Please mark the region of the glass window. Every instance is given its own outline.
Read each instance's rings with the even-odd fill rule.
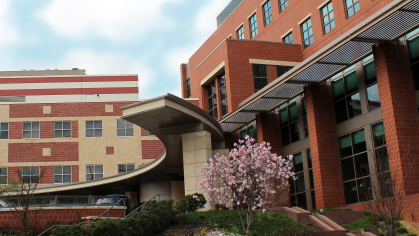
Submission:
[[[374,151],[377,168],[379,182],[383,185],[380,185],[380,190],[382,197],[389,197],[393,195],[391,184],[391,177],[389,159],[389,155],[387,150],[385,133],[384,128],[383,122],[372,125],[372,129],[374,144]]]
[[[298,119],[298,113],[297,104],[294,100],[293,102],[283,107],[279,111],[281,130],[281,134],[282,146],[285,146],[298,141],[300,140],[299,124]]]
[[[365,82],[367,87],[367,91],[368,107],[370,111],[381,106],[377,82],[377,79],[375,65],[372,54],[371,56],[370,56],[363,60],[363,65],[365,78]]]
[[[102,121],[86,121],[86,137],[102,137]]]
[[[345,7],[347,15],[347,18],[349,18],[360,10],[359,0],[345,0]]]
[[[214,118],[218,120],[218,111],[217,92],[216,85],[216,81],[215,79],[207,86],[208,100],[208,104],[209,114],[213,116]]]
[[[277,77],[280,77],[281,76],[293,68],[294,67],[288,66],[277,66]]]
[[[237,38],[240,39],[244,39],[244,29],[242,25],[237,31]]]
[[[190,83],[190,79],[189,77],[186,81],[187,89],[187,98],[190,98],[191,96],[191,90]]]
[[[353,118],[362,114],[362,110],[359,91],[356,71],[354,66],[353,66],[339,73],[332,78],[332,88],[333,92],[336,122],[339,123],[343,122],[349,119]]]
[[[39,183],[40,168],[38,167],[22,167],[22,179],[23,183],[28,184],[35,184]]]
[[[305,99],[303,97],[302,99],[303,111],[304,127],[304,136],[305,138],[309,137],[308,120],[307,118],[306,107]]]
[[[372,195],[367,192],[371,191],[370,177],[370,173],[367,149],[365,135],[365,131],[362,129],[339,138],[339,145],[341,162],[342,178],[344,183],[345,199],[346,204],[356,203],[371,200]]]
[[[311,18],[309,18],[301,24],[301,28],[303,41],[304,47],[305,48],[309,46],[314,43],[313,32],[311,22]]]
[[[240,138],[241,140],[245,140],[245,136],[248,135],[251,137],[249,138],[255,138],[256,140],[255,132],[255,128],[253,122],[243,127],[240,132]]]
[[[72,137],[71,133],[72,129],[71,128],[71,123],[70,121],[67,121],[63,122],[55,122],[54,125],[54,137],[57,138],[70,138]]]
[[[419,28],[412,32],[407,35],[406,35],[411,65],[412,71],[413,80],[414,80],[415,91],[419,91]]]
[[[54,183],[71,183],[72,181],[72,170],[71,166],[55,166],[54,169]]]
[[[0,123],[0,139],[8,139],[8,123]]]
[[[288,0],[279,0],[280,7],[280,11],[283,12],[288,6]]]
[[[8,184],[8,173],[7,175],[8,170],[7,167],[3,167],[5,168],[0,168],[0,184]]]
[[[249,18],[250,31],[251,33],[251,38],[254,38],[258,33],[257,21],[256,16],[256,12],[254,15]]]
[[[270,0],[269,0],[264,4],[263,5],[264,21],[266,27],[271,21],[272,23],[272,13]]]
[[[335,28],[335,23],[333,9],[332,2],[330,2],[322,8],[321,9],[322,20],[323,26],[324,34],[326,34]]]
[[[290,33],[283,38],[283,42],[286,43],[293,43],[293,37],[292,32]]]
[[[40,126],[39,122],[23,122],[23,139],[37,139],[41,136],[39,136]]]
[[[86,181],[94,180],[103,178],[103,165],[90,165],[86,166]]]
[[[220,95],[221,116],[223,116],[227,114],[228,112],[227,93],[226,84],[226,77],[224,72],[220,77],[219,81]]]
[[[302,153],[296,153],[298,154],[294,154],[293,163],[294,172],[297,179],[294,181],[295,180],[290,180],[291,205],[294,206],[298,206],[307,209],[307,206],[305,193],[306,189],[305,184],[305,180],[303,165],[303,160]]]
[[[257,65],[255,64],[251,67],[253,67],[254,87],[256,93],[257,92],[268,84],[267,67],[266,65]]]
[[[125,120],[117,120],[117,136],[121,137],[134,136],[134,130],[133,125],[132,123]]]
[[[118,165],[118,174],[120,174],[131,171],[135,169],[135,165],[133,164],[125,164],[121,165]]]

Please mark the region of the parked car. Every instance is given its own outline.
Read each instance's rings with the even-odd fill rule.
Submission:
[[[100,206],[111,206],[118,202],[120,199],[125,198],[127,198],[123,195],[115,194],[117,195],[109,195],[106,197],[98,198],[95,205]],[[117,206],[124,206],[124,201],[120,201]]]

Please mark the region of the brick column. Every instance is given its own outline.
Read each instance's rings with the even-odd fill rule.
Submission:
[[[305,88],[306,109],[307,113],[311,154],[312,160],[316,200],[317,209],[340,207],[345,205],[341,170],[339,154],[338,142],[336,134],[336,123],[334,111],[331,86],[327,85],[313,84]]]
[[[263,142],[261,141],[270,142],[272,148],[271,152],[278,154],[276,155],[281,155],[281,150],[282,146],[281,143],[280,132],[279,115],[277,114],[260,114],[256,115],[256,126],[258,142]]]
[[[419,121],[414,99],[414,86],[411,71],[407,48],[405,45],[397,44],[382,43],[373,47],[373,51],[377,75],[378,87],[380,96],[383,120],[387,143],[390,167],[393,177],[398,178],[397,182],[405,184],[408,189],[408,194],[419,193],[419,147],[418,143],[419,137]]]

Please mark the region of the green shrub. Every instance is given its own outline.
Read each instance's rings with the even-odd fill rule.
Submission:
[[[406,236],[417,236],[417,234],[409,234]]]
[[[207,202],[203,194],[196,193],[192,195],[187,195],[182,198],[176,205],[176,209],[179,214],[193,212],[199,211],[197,210],[204,208],[204,206]],[[196,198],[193,197],[196,196]]]
[[[130,218],[126,219],[131,226],[133,227],[132,232],[138,233],[137,234],[137,235],[142,236],[154,235],[154,234],[159,232],[160,231],[159,220],[157,215],[151,212],[147,211],[139,211],[141,212],[134,213]]]
[[[327,208],[322,211],[324,212],[343,212],[343,210],[341,209]]]
[[[407,234],[408,232],[409,231],[405,228],[399,228],[395,231],[399,234]]]
[[[121,235],[123,229],[122,229],[121,225],[120,220],[102,220],[95,223],[88,225],[85,229],[87,233],[91,236],[110,236]]]
[[[353,211],[352,209],[345,209],[344,211],[348,212]]]
[[[79,225],[73,224],[74,225],[70,225],[58,227],[53,229],[51,233],[51,236],[85,236],[89,235],[84,228]]]
[[[379,234],[381,236],[385,236],[385,233],[380,231]]]
[[[364,218],[358,220],[351,222],[352,223],[342,225],[345,229],[352,230],[358,230],[365,229],[378,228],[379,226],[371,222]]]
[[[311,210],[310,211],[310,212],[315,213],[319,213],[320,211],[321,210],[313,209]]]
[[[315,229],[293,221],[286,215],[278,213],[273,213],[269,212],[263,213],[259,212],[255,212],[254,221],[252,226],[250,235],[293,235],[297,232],[314,231]],[[238,211],[234,210],[223,210],[221,211],[193,212],[180,215],[179,218],[181,222],[186,225],[200,225],[218,228],[222,228],[232,232],[237,233],[237,229],[242,234],[246,234],[243,232]],[[245,220],[246,216],[245,211],[241,211],[242,216]]]
[[[174,208],[174,201],[172,200],[163,200],[153,204],[149,204],[143,207],[142,211],[147,211],[151,213],[156,215],[158,217],[159,225],[159,230],[162,231],[166,229],[175,219],[176,215],[176,212]]]

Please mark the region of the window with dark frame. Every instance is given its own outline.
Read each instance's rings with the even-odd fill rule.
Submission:
[[[345,205],[372,200],[372,188],[371,183],[367,149],[364,129],[362,129],[339,138],[339,145],[342,175],[345,198]]]
[[[278,78],[293,68],[294,67],[288,66],[277,66],[277,76]]]
[[[134,136],[134,127],[132,123],[125,120],[117,120],[117,136],[120,137],[127,137]]]
[[[279,108],[280,124],[281,129],[280,129],[282,145],[283,147],[300,140],[299,124],[298,113],[298,108],[297,103],[295,98],[286,103],[282,104]]]
[[[23,139],[39,139],[40,123],[38,122],[23,122]]]
[[[4,167],[0,168],[0,185],[8,184],[8,171],[7,167]]]
[[[406,35],[406,39],[408,47],[409,54],[413,80],[414,80],[414,87],[415,91],[419,91],[419,28]]]
[[[272,15],[271,4],[270,0],[269,0],[263,4],[264,21],[265,25],[265,26],[269,25],[270,22],[272,22]]]
[[[250,30],[251,34],[251,38],[253,38],[258,34],[258,30],[257,23],[256,13],[252,15],[249,19]]]
[[[288,0],[279,0],[280,10],[280,12],[283,12],[288,6]]]
[[[69,121],[62,121],[58,122],[54,122],[54,138],[71,138],[72,136],[71,132],[72,132],[71,126],[71,122]]]
[[[72,167],[70,166],[55,166],[54,169],[54,183],[70,183],[72,182],[71,177],[72,179]]]
[[[265,65],[252,64],[253,71],[254,85],[255,92],[259,91],[261,89],[267,85],[268,83],[267,66]]]
[[[25,184],[35,184],[39,183],[40,167],[22,167],[22,182]]]
[[[335,28],[335,24],[334,15],[333,9],[332,2],[330,2],[321,8],[322,19],[324,34],[326,34]]]
[[[298,153],[293,155],[293,170],[295,174],[296,180],[291,179],[290,182],[290,196],[291,206],[297,206],[302,208],[307,209],[307,204],[305,180],[303,164],[303,157],[302,153]]]
[[[381,107],[380,97],[379,94],[377,80],[375,65],[373,55],[371,55],[363,60],[362,63],[364,72],[366,88],[367,99],[369,111],[373,110],[373,109]]]
[[[223,116],[227,114],[228,112],[227,93],[226,84],[226,78],[225,73],[224,73],[219,76],[220,100],[221,116]]]
[[[0,123],[0,139],[8,139],[8,130],[9,128],[8,123]]]
[[[310,182],[311,199],[312,203],[312,209],[316,209],[316,204],[315,191],[314,180],[313,171],[312,162],[311,151],[312,150],[308,149],[307,150],[308,167]]]
[[[190,79],[189,77],[186,81],[187,89],[187,98],[190,98],[191,96],[190,80]]]
[[[255,128],[253,122],[251,122],[251,123],[241,128],[240,133],[240,138],[241,140],[245,140],[245,136],[247,135],[251,138],[255,138],[256,140],[255,132]]]
[[[123,165],[118,165],[118,174],[126,173],[127,172],[131,171],[135,169],[135,165],[133,164],[121,164]]]
[[[237,31],[237,38],[240,39],[244,39],[244,31],[243,24]]]
[[[348,19],[360,10],[359,0],[345,0],[345,8],[347,16]]]
[[[283,38],[283,42],[286,43],[293,43],[293,36],[291,31],[289,34],[288,34],[284,37]]]
[[[217,94],[216,81],[215,79],[207,86],[208,102],[208,106],[209,114],[217,120],[218,120],[218,107]]]
[[[304,96],[301,100],[303,108],[303,113],[304,129],[304,136],[305,138],[309,137],[308,124],[306,108],[306,104]]]
[[[303,39],[304,48],[306,48],[312,44],[314,43],[313,33],[312,29],[311,18],[309,18],[301,24],[302,39]]]
[[[372,125],[373,142],[374,148],[374,153],[378,178],[378,181],[381,186],[379,188],[381,195],[381,197],[391,197],[393,194],[391,184],[392,179],[391,178],[389,159],[385,134],[384,126],[383,122]]]
[[[102,121],[86,121],[86,137],[102,137]]]
[[[86,168],[86,181],[94,180],[103,178],[103,165],[87,165]]]
[[[335,112],[336,118],[336,122],[339,123],[343,122],[349,119],[353,118],[362,114],[359,90],[356,69],[355,71],[355,66],[351,66],[351,67],[339,73],[332,77],[332,86],[334,102]]]

